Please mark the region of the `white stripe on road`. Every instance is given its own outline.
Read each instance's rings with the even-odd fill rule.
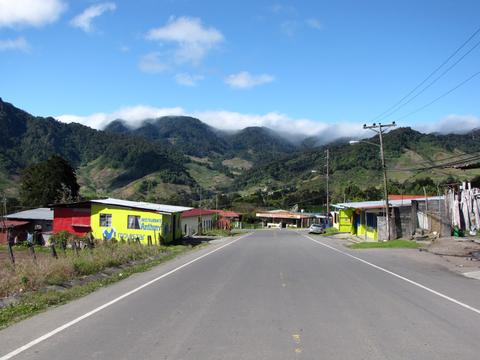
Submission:
[[[5,360],[10,359],[17,355],[42,342],[70,327],[106,308],[129,296],[178,271],[230,245],[252,234],[251,232],[236,239],[213,250],[169,271],[163,275],[159,276],[128,292],[102,305],[53,330],[6,354],[0,357],[0,360]]]
[[[467,304],[462,302],[442,293],[432,289],[415,281],[409,279],[403,276],[386,269],[362,259],[317,240],[312,238],[307,235],[301,234],[312,241],[332,250],[361,262],[372,267],[376,269],[384,272],[420,288],[451,302],[476,313],[480,315],[480,310]]]

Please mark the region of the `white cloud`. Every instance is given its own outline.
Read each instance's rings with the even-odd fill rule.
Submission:
[[[305,136],[318,136],[325,139],[332,140],[342,137],[354,137],[358,138],[358,134],[361,134],[362,124],[345,122],[337,124],[333,124],[307,119],[296,119],[280,113],[274,112],[263,114],[248,114],[223,110],[203,111],[197,111],[189,112],[180,107],[168,108],[161,108],[139,105],[140,106],[125,107],[111,113],[97,113],[86,116],[68,115],[63,115],[55,117],[59,120],[66,123],[75,122],[80,123],[98,129],[102,129],[112,121],[118,119],[124,119],[130,127],[138,127],[144,119],[151,119],[169,115],[174,116],[178,116],[182,115],[195,117],[213,127],[223,130],[231,131],[244,129],[246,127],[254,126],[267,127],[279,132],[288,134],[292,136],[298,135]],[[369,136],[369,132],[364,135]]]
[[[93,29],[92,22],[95,18],[100,16],[104,13],[108,11],[116,11],[116,4],[112,2],[106,2],[99,4],[93,5],[84,10],[82,13],[74,17],[70,22],[71,26],[79,28],[86,32],[91,32]]]
[[[256,114],[242,113],[223,110],[199,111],[187,111],[181,107],[161,108],[140,105],[131,107],[125,107],[111,113],[96,113],[88,116],[66,115],[56,116],[58,120],[68,123],[77,122],[98,129],[102,129],[112,121],[118,119],[123,119],[132,127],[137,127],[146,119],[151,119],[166,116],[192,116],[215,128],[230,131],[240,130],[252,126],[267,127],[281,133],[286,134],[293,139],[302,136],[314,136],[319,138],[319,144],[342,138],[366,138],[372,136],[371,132],[362,130],[363,123],[343,121],[336,124],[302,118],[292,118],[284,114],[276,112],[271,112],[264,114]],[[449,115],[436,123],[429,125],[419,125],[413,127],[422,132],[461,133],[480,127],[480,118],[469,115]]]
[[[157,52],[153,52],[142,56],[139,63],[139,67],[142,72],[154,74],[163,72],[169,69],[169,65],[161,61],[161,53]]]
[[[193,87],[197,85],[199,81],[203,80],[205,78],[201,75],[193,75],[185,73],[180,73],[175,76],[175,78],[176,82],[181,85],[186,86]]]
[[[305,22],[308,26],[316,30],[321,30],[322,28],[323,27],[321,22],[317,19],[313,18],[308,18],[310,19],[306,19]]]
[[[162,27],[152,29],[147,33],[146,38],[150,40],[169,43],[173,43],[175,47],[174,52],[174,59],[177,64],[190,63],[195,65],[202,61],[208,53],[212,49],[224,40],[223,34],[218,30],[212,27],[208,27],[204,26],[199,18],[181,17],[177,18],[171,17],[166,25]]]
[[[472,115],[464,115],[450,114],[436,122],[430,124],[415,126],[416,129],[420,131],[429,133],[436,132],[444,134],[453,133],[458,134],[465,133],[475,128],[480,128],[480,118]]]
[[[0,0],[0,27],[33,26],[38,27],[47,24],[55,22],[65,10],[67,6],[62,0]]]
[[[253,75],[246,71],[230,75],[225,79],[225,83],[229,85],[230,87],[238,89],[245,89],[250,88],[264,84],[269,83],[275,80],[275,79],[272,75],[266,74],[257,75]]]
[[[57,116],[56,119],[66,123],[71,123],[73,122],[78,123],[97,129],[102,129],[111,122],[117,119],[125,120],[130,126],[135,127],[139,125],[143,120],[161,117],[171,115],[184,115],[185,111],[181,107],[167,108],[158,108],[142,105],[130,107],[125,107],[111,113],[105,113],[101,112],[85,116],[81,116],[68,114]]]
[[[19,50],[24,52],[28,52],[30,48],[30,46],[27,41],[24,37],[19,37],[15,39],[9,39],[1,40],[0,38],[0,51],[13,50]]]

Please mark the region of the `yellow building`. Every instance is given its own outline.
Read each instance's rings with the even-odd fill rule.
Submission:
[[[54,210],[54,232],[65,230],[80,236],[92,231],[95,238],[107,240],[114,239],[121,241],[139,241],[147,245],[149,238],[153,244],[168,243],[183,236],[181,226],[181,213],[192,208],[132,201],[109,198],[107,199],[93,200],[72,204],[55,205]]]
[[[384,203],[380,201],[376,202],[357,202],[337,204],[332,205],[336,210],[333,214],[334,221],[333,226],[338,229],[339,232],[348,233],[368,241],[378,241],[378,236],[377,217],[382,214]]]

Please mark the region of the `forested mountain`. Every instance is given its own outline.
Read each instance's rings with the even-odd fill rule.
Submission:
[[[368,199],[367,192],[374,198],[380,198],[382,182],[381,164],[378,147],[370,143],[378,143],[378,135],[367,140],[370,144],[363,142],[352,145],[341,140],[321,147],[302,149],[282,158],[254,168],[238,177],[232,185],[233,190],[252,193],[261,191],[272,194],[281,193],[283,199],[288,199],[289,194],[298,199],[304,194],[319,193],[321,199],[316,201],[325,201],[326,163],[325,149],[329,149],[330,192],[335,201]],[[480,176],[480,131],[476,130],[463,135],[453,134],[446,135],[425,134],[407,127],[396,129],[384,135],[385,153],[390,190],[395,193],[423,193],[425,187],[427,192],[431,194],[443,193],[445,183],[462,180],[470,180]],[[461,170],[453,168],[442,168],[437,165],[468,158],[467,154],[477,154],[471,170]]]
[[[160,179],[168,183],[197,186],[183,165],[187,160],[184,155],[169,144],[161,144],[148,141],[143,138],[126,135],[110,134],[102,131],[98,131],[79,124],[64,124],[52,118],[35,117],[0,99],[0,131],[2,135],[0,142],[0,165],[2,181],[0,185],[6,193],[15,193],[16,185],[13,181],[21,172],[23,168],[49,158],[53,155],[59,155],[65,159],[77,169],[80,175],[88,178],[89,182],[98,177],[96,174],[103,173],[106,178],[101,180],[105,191],[117,190],[124,186],[149,174],[156,173]]]
[[[263,127],[250,127],[234,132],[226,132],[215,129],[195,118],[184,116],[166,116],[155,119],[148,119],[142,122],[139,127],[131,128],[121,119],[113,121],[104,130],[110,133],[123,134],[127,133],[145,138],[151,141],[162,143],[167,142],[175,146],[175,148],[185,154],[201,158],[206,157],[226,159],[233,158],[240,158],[257,163],[263,163],[296,150],[294,145],[270,129]]]
[[[109,124],[104,130],[110,133],[129,133],[149,140],[161,144],[168,143],[175,146],[175,148],[185,154],[200,157],[208,156],[214,154],[224,154],[229,148],[227,141],[212,128],[199,120],[191,117],[181,116],[168,116],[155,119],[148,119],[143,122],[140,127],[130,129],[123,120],[117,120]]]
[[[231,135],[228,139],[231,149],[230,151],[233,156],[240,157],[254,162],[255,163],[264,163],[271,160],[290,153],[298,149],[294,145],[270,129],[263,127],[248,127]]]
[[[194,118],[179,116],[146,120],[134,129],[121,120],[111,122],[103,132],[78,124],[64,124],[52,118],[35,117],[0,100],[0,190],[13,197],[18,194],[18,176],[25,167],[57,155],[63,157],[77,170],[82,196],[112,196],[189,205],[196,200],[213,198],[219,193],[225,206],[241,206],[248,203],[257,206],[287,207],[294,203],[321,204],[325,199],[325,149],[330,150],[330,189],[333,200],[376,198],[381,196],[381,166],[378,147],[367,143],[349,145],[345,138],[323,146],[315,146],[315,138],[307,138],[297,147],[271,129],[260,127],[251,127],[235,132],[224,132],[213,128]],[[399,128],[385,134],[384,140],[389,182],[392,192],[421,192],[438,193],[445,182],[472,178],[480,174],[478,169],[461,170],[435,167],[438,163],[465,158],[465,154],[480,153],[480,130],[461,135],[423,134],[409,128]],[[378,144],[378,137],[372,137],[369,142]]]

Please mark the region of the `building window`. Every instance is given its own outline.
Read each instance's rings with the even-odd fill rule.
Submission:
[[[128,229],[140,229],[140,216],[130,215],[128,215]]]
[[[112,223],[112,215],[110,214],[100,214],[100,226],[103,227],[111,227]]]
[[[367,213],[366,216],[366,223],[368,230],[375,230],[377,227],[377,215],[372,213]]]

